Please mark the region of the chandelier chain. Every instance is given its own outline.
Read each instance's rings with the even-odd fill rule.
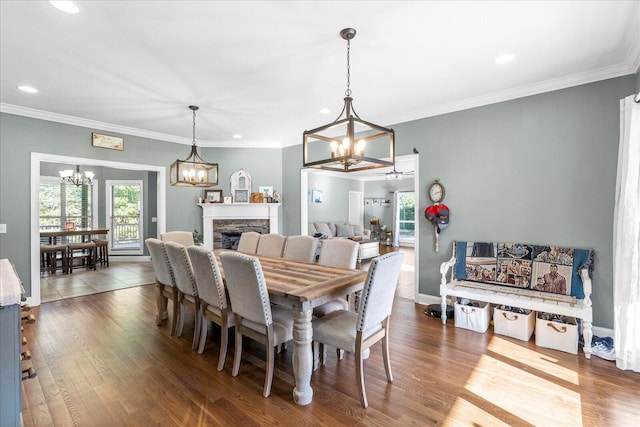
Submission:
[[[345,92],[345,95],[349,97],[351,96],[352,92],[350,89],[350,39],[347,39],[347,88]]]
[[[197,110],[193,109],[193,139],[192,144],[195,145],[196,145],[196,139],[195,134],[196,130],[196,111]]]

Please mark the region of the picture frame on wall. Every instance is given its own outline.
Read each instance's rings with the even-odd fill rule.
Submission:
[[[323,203],[323,192],[320,190],[313,189],[312,192],[312,203]]]
[[[124,151],[124,138],[108,135],[101,134],[94,132],[92,134],[92,146],[101,148],[114,149],[112,150]]]
[[[222,190],[204,190],[204,194],[205,202],[208,203],[222,203],[223,201]]]

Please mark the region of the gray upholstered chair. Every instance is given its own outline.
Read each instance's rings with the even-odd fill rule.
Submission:
[[[235,316],[235,350],[232,376],[238,376],[242,352],[242,337],[246,336],[264,344],[266,348],[266,373],[263,394],[264,398],[269,396],[271,387],[274,367],[274,347],[293,339],[293,313],[289,310],[275,306],[271,306],[266,284],[260,263],[257,258],[235,252],[222,252],[220,257],[225,276],[227,290]]]
[[[248,254],[252,254],[250,255],[256,254],[257,249],[260,238],[260,233],[255,232],[244,232],[241,234],[237,249],[237,251],[243,253]]]
[[[172,316],[170,333],[175,336],[178,317],[178,299],[174,276],[169,261],[163,241],[153,238],[147,238],[145,242],[150,254],[155,275],[157,312],[156,321],[157,325],[161,325],[163,320],[167,319],[168,315],[167,311],[168,299],[172,300]]]
[[[322,241],[322,248],[319,256],[318,263],[319,264],[343,268],[347,268],[356,269],[357,257],[359,247],[359,243],[348,239],[330,239]],[[317,317],[321,317],[333,311],[340,310],[347,310],[349,306],[345,299],[340,298],[328,302],[314,309],[313,315]]]
[[[219,358],[217,370],[222,372],[225,363],[228,345],[228,330],[235,325],[233,313],[227,298],[224,284],[215,254],[211,251],[199,246],[189,246],[187,250],[192,266],[200,302],[200,310],[201,330],[199,342],[198,353],[202,355],[206,343],[209,321],[216,323],[221,329],[221,337]]]
[[[404,254],[400,252],[392,252],[374,259],[369,268],[368,274],[361,297],[361,302],[358,313],[342,310],[333,312],[321,318],[313,320],[313,341],[320,343],[321,364],[324,364],[323,345],[327,344],[354,353],[356,358],[356,373],[362,407],[368,407],[363,374],[363,355],[365,350],[381,340],[386,374],[389,383],[393,381],[389,355],[389,324],[395,292],[403,260]]]
[[[169,232],[163,233],[160,236],[160,240],[167,242],[174,242],[180,244],[184,246],[189,246],[194,245],[193,233],[186,231],[173,231]]]
[[[282,257],[286,259],[303,262],[314,263],[315,261],[318,244],[318,239],[309,236],[299,235],[287,237],[286,243]]]
[[[172,242],[168,241],[164,243],[167,254],[174,276],[177,289],[177,302],[179,309],[178,324],[176,330],[176,336],[181,336],[183,330],[185,315],[185,308],[188,307],[194,311],[194,335],[192,345],[193,350],[197,350],[200,331],[199,300],[196,283],[188,253],[185,246]]]
[[[260,236],[256,253],[258,255],[270,256],[275,257],[282,257],[286,241],[286,237],[278,234],[264,234]]]

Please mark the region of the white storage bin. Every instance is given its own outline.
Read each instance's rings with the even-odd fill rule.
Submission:
[[[578,329],[576,319],[572,317],[566,317],[568,323],[564,323],[552,320],[546,320],[540,316],[545,314],[539,312],[536,319],[535,336],[535,343],[538,346],[554,349],[574,354],[577,354],[578,344]]]
[[[520,313],[513,311],[500,309],[500,307],[496,307],[494,310],[493,321],[494,319],[494,333],[504,335],[524,341],[529,341],[534,331],[536,320],[536,312],[529,310],[529,314]]]
[[[463,305],[456,302],[455,307],[454,320],[455,318],[455,326],[476,331],[477,332],[484,333],[488,328],[490,321],[490,304],[483,302],[477,302],[478,306]]]

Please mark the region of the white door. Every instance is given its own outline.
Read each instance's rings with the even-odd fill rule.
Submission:
[[[115,253],[122,254],[138,255],[143,253],[143,180],[106,180],[107,223],[110,230],[109,237],[109,250]]]
[[[363,192],[349,191],[349,206],[348,223],[351,224],[363,226],[364,222],[364,205]]]

